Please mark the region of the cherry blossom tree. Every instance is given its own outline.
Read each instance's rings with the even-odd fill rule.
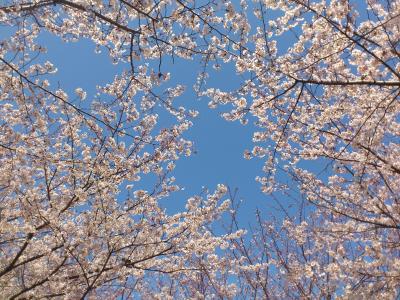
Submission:
[[[240,33],[240,39],[235,42],[224,39],[217,46],[224,55],[235,63],[237,73],[246,78],[238,89],[225,91],[213,87],[199,92],[211,98],[210,107],[221,105],[232,105],[233,109],[223,115],[229,121],[240,120],[245,125],[250,118],[259,129],[252,137],[256,147],[244,153],[245,158],[266,158],[263,170],[266,174],[257,178],[265,192],[278,200],[282,217],[261,217],[250,241],[233,241],[232,258],[242,260],[238,267],[242,294],[265,298],[316,298],[351,297],[393,299],[399,295],[400,216],[399,211],[400,173],[399,155],[400,67],[400,1],[305,1],[301,0],[275,1],[255,1],[250,7],[228,4],[225,19],[229,26]],[[253,30],[245,32],[234,24],[252,24]],[[298,209],[289,208],[289,199],[294,199]]]
[[[0,23],[10,29],[10,37],[1,40],[0,57],[1,122],[0,133],[0,193],[1,197],[0,284],[6,298],[40,297],[83,298],[87,297],[130,298],[141,295],[156,299],[175,298],[352,298],[396,298],[400,288],[400,206],[399,122],[400,64],[400,1],[359,1],[341,0],[177,1],[91,0],[5,0],[0,7]],[[254,134],[254,149],[244,151],[244,158],[264,158],[263,176],[257,177],[263,191],[278,204],[281,214],[266,216],[260,213],[247,238],[241,234],[236,208],[231,210],[231,221],[224,236],[214,235],[211,225],[230,205],[220,201],[227,189],[221,184],[214,193],[203,198],[198,196],[189,199],[185,212],[168,216],[158,203],[178,189],[172,175],[175,161],[182,155],[189,155],[193,144],[182,136],[198,112],[173,104],[184,91],[181,85],[166,87],[171,74],[164,68],[166,56],[201,61],[202,66],[194,89],[200,97],[208,97],[210,109],[224,104],[233,107],[222,115],[227,121],[253,122],[258,129]],[[39,59],[47,49],[37,41],[42,32],[48,32],[69,43],[86,37],[123,69],[109,84],[98,87],[98,93],[92,97],[77,84],[75,94],[51,83],[57,66]],[[208,81],[215,71],[233,66],[243,82],[237,89],[209,88]],[[154,174],[158,180],[149,191],[136,188],[146,174]],[[160,120],[161,111],[172,116],[172,124]]]
[[[235,290],[218,286],[215,279],[224,277],[227,260],[215,254],[232,236],[216,237],[207,227],[229,207],[229,201],[221,201],[227,187],[219,185],[214,193],[188,199],[185,211],[169,216],[158,202],[179,189],[171,175],[176,160],[182,155],[189,155],[193,144],[181,136],[191,125],[191,119],[196,113],[174,105],[174,99],[182,94],[183,86],[170,86],[160,92],[170,75],[162,70],[162,56],[171,55],[187,58],[204,54],[187,33],[173,28],[180,21],[185,27],[191,24],[185,8],[162,1],[18,1],[2,1],[0,9],[0,24],[9,28],[8,37],[1,40],[0,55],[0,198],[0,293],[2,298],[13,299],[43,298],[78,299],[96,298],[107,299],[123,299],[144,296],[156,299],[218,295],[231,298]],[[98,87],[98,93],[93,96],[77,85],[74,93],[67,91],[60,82],[57,88],[52,84],[57,68],[49,61],[44,61],[46,47],[37,40],[43,32],[48,32],[69,43],[87,37],[102,51],[106,50],[114,63],[123,65],[123,71],[115,76],[112,82]],[[140,183],[147,174],[152,174],[156,181],[149,190],[140,189]],[[182,289],[187,282],[202,282],[202,290]],[[174,120],[160,121],[159,113],[168,113]],[[158,61],[158,68],[149,66],[148,61]],[[167,286],[165,282],[174,282],[176,286]],[[206,273],[208,278],[198,279]]]

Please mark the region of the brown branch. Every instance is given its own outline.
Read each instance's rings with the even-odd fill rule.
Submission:
[[[34,235],[33,233],[29,233],[26,238],[26,240],[14,258],[9,265],[0,272],[0,277],[4,276],[6,274],[12,270],[13,270],[15,265],[17,262],[19,258],[23,253],[27,247],[30,241],[33,237]]]

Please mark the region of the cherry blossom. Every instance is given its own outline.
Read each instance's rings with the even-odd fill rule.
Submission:
[[[236,297],[269,299],[304,298],[344,299],[365,298],[394,299],[399,295],[399,223],[400,165],[399,161],[400,1],[302,0],[209,1],[63,0],[5,0],[0,6],[0,24],[8,29],[6,36],[0,40],[0,233],[0,286],[4,297],[12,299],[57,297],[63,299],[103,298],[117,299],[147,297],[151,299],[232,299]],[[186,87],[170,84],[171,71],[164,68],[166,57],[200,62],[197,81],[193,88],[199,97],[208,98],[210,109],[224,106],[223,119],[254,125],[253,149],[243,149],[245,159],[260,158],[262,175],[256,177],[268,202],[278,206],[279,214],[257,212],[256,224],[245,233],[239,225],[238,208],[223,199],[228,189],[220,184],[214,193],[188,198],[185,211],[170,215],[160,206],[160,199],[172,197],[179,188],[173,175],[175,163],[181,156],[191,156],[193,143],[183,137],[193,124],[198,112],[176,104]],[[58,67],[46,59],[46,46],[39,43],[39,36],[45,32],[57,37],[64,43],[88,39],[96,46],[96,53],[106,52],[112,63],[122,67],[109,83],[98,86],[93,96],[78,83],[71,90],[62,84],[53,85]],[[236,89],[210,85],[216,72],[233,67],[241,83]],[[213,225],[225,212],[231,212],[225,234],[215,235]],[[157,179],[152,188],[145,190],[139,185],[147,175]]]

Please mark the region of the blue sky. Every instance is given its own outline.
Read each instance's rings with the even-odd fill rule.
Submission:
[[[185,189],[174,193],[161,204],[166,206],[169,212],[174,212],[183,208],[188,197],[201,193],[207,187],[211,193],[219,182],[229,186],[232,190],[239,189],[238,198],[243,199],[241,220],[246,223],[253,218],[256,207],[263,208],[267,197],[260,190],[260,185],[255,181],[255,177],[261,174],[263,161],[259,159],[245,160],[243,156],[243,150],[253,148],[252,135],[255,129],[251,121],[246,127],[237,122],[226,122],[219,114],[228,108],[212,110],[208,108],[208,99],[204,98],[200,99],[196,96],[192,89],[201,66],[198,61],[186,61],[179,59],[172,60],[166,57],[163,62],[163,72],[171,72],[171,80],[167,83],[170,87],[175,84],[182,84],[186,86],[186,92],[176,101],[180,105],[198,110],[201,114],[193,120],[194,125],[184,136],[194,142],[195,152],[189,157],[183,157],[177,161],[175,170],[172,175],[176,177],[176,183]],[[74,88],[81,87],[88,91],[88,98],[96,93],[96,85],[108,83],[127,66],[121,65],[113,65],[106,52],[95,54],[95,46],[93,42],[85,39],[72,43],[66,43],[57,37],[52,36],[46,33],[40,36],[40,42],[49,50],[41,59],[48,59],[59,69],[51,80],[53,90],[58,85],[70,93],[72,98]],[[229,67],[219,72],[214,72],[212,81],[208,83],[208,87],[217,87],[227,90],[237,87],[240,82],[240,77],[235,76],[233,67]],[[143,182],[138,183],[138,187],[146,183],[146,177]],[[161,115],[159,122],[162,128],[163,119]]]

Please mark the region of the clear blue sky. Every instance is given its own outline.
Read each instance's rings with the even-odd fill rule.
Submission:
[[[198,99],[192,90],[200,66],[199,62],[176,59],[173,64],[171,59],[167,58],[163,60],[163,71],[171,72],[171,79],[168,85],[178,83],[186,86],[186,92],[176,101],[180,105],[198,110],[201,114],[193,120],[194,126],[187,132],[186,137],[193,141],[196,152],[189,157],[183,157],[176,162],[177,166],[173,174],[176,178],[176,183],[185,189],[172,194],[170,198],[163,203],[171,213],[184,207],[187,197],[200,193],[205,186],[212,192],[218,183],[223,183],[234,189],[239,188],[239,198],[244,199],[242,221],[246,222],[254,218],[255,208],[265,206],[266,197],[260,190],[260,185],[255,180],[256,175],[261,175],[263,161],[258,159],[247,160],[243,159],[243,150],[253,148],[252,135],[255,129],[251,122],[245,127],[238,122],[228,122],[220,117],[221,110],[210,110],[207,106],[209,99]],[[43,56],[42,60],[48,59],[56,65],[58,70],[51,82],[54,89],[58,84],[72,96],[74,88],[81,87],[88,91],[88,98],[96,92],[96,85],[109,83],[125,66],[112,64],[107,53],[94,54],[95,46],[90,40],[83,40],[73,43],[64,43],[57,37],[45,34],[40,37],[42,44],[48,49],[48,53]],[[224,90],[228,90],[238,86],[240,78],[235,75],[233,67],[214,74],[213,79],[207,86],[218,87]],[[163,119],[160,117],[160,126],[163,126]]]

